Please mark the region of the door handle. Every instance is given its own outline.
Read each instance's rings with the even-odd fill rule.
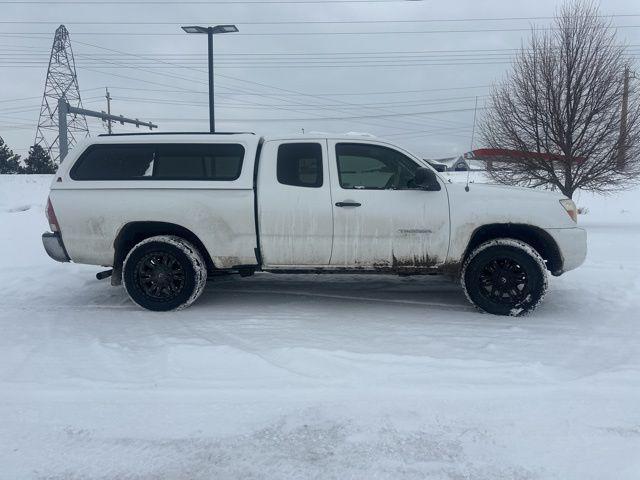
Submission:
[[[348,201],[346,202],[337,202],[335,205],[338,207],[357,207],[361,206],[361,203]]]

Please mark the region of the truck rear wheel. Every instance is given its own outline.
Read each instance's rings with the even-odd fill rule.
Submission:
[[[547,285],[546,267],[544,261],[535,249],[524,242],[513,239],[495,239],[482,244],[471,253],[464,263],[461,276],[462,286],[469,301],[482,310],[492,314],[518,316],[528,313],[535,309],[546,293]]]
[[[207,268],[204,260],[197,248],[182,238],[175,236],[165,235],[151,237],[135,245],[128,254],[123,264],[123,282],[126,290],[133,302],[146,309],[156,311],[167,311],[186,308],[200,296],[205,287],[207,276]]]

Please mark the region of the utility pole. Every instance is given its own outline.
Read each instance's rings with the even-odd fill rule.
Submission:
[[[57,121],[59,130],[58,134],[60,158],[60,162],[63,161],[68,152],[69,145],[67,115],[72,114],[75,116],[79,115],[92,117],[101,119],[103,121],[115,121],[123,124],[127,123],[136,125],[136,127],[144,126],[151,129],[159,127],[151,122],[144,122],[137,119],[133,119],[122,116],[118,116],[71,106],[63,96],[58,101],[57,111],[58,117]]]
[[[209,80],[209,111],[210,133],[215,133],[215,123],[214,92],[213,50],[213,30],[212,26],[207,28],[208,42],[208,72]]]
[[[107,114],[111,116],[111,99],[112,99],[108,90],[108,87],[105,87],[106,94],[105,97],[107,101]],[[107,122],[107,130],[109,135],[113,134],[112,133],[112,120],[109,119],[105,122]]]
[[[626,67],[625,70],[623,82],[623,88],[622,107],[620,123],[620,129],[617,165],[618,169],[624,170],[626,163],[627,137],[628,108],[629,90],[629,78],[630,76],[629,67]]]

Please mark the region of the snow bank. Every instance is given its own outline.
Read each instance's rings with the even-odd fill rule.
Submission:
[[[27,267],[35,265],[46,265],[50,263],[50,259],[43,250],[40,237],[43,232],[49,230],[45,215],[45,211],[49,188],[53,175],[0,175],[0,264],[3,268],[12,267]]]
[[[40,207],[45,205],[53,175],[0,175],[0,212],[8,212],[25,211],[35,207]]]

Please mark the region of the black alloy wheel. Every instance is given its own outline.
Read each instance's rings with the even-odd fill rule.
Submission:
[[[183,289],[185,285],[185,270],[175,256],[167,252],[151,252],[138,261],[135,268],[135,278],[141,291],[149,297],[159,300],[170,300],[176,297]]]
[[[132,248],[125,260],[123,266],[123,282],[126,290],[132,300],[143,308],[155,311],[169,311],[187,307],[197,299],[204,289],[207,276],[207,270],[206,265],[200,253],[191,243],[177,236],[165,235],[152,237],[142,241]]]
[[[489,241],[476,248],[465,261],[462,272],[461,280],[467,298],[476,306],[486,312],[498,315],[518,316],[531,312],[540,303],[547,289],[547,280],[546,265],[538,252],[525,242],[513,239],[504,238]]]
[[[518,262],[511,258],[496,258],[485,265],[481,272],[479,277],[481,294],[490,301],[494,301],[508,306],[515,307],[524,301],[529,293],[528,277],[526,271]]]

